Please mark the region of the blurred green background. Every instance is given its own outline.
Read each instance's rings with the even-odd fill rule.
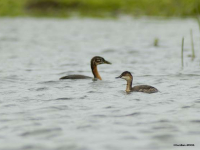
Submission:
[[[116,17],[120,15],[144,16],[149,16],[176,17],[180,17],[197,16],[200,9],[200,0],[0,0],[0,16],[23,16],[46,17],[67,17],[75,15],[81,16],[92,17]]]

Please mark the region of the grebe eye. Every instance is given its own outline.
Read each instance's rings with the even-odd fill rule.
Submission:
[[[101,60],[100,59],[96,59],[96,62],[101,62]]]

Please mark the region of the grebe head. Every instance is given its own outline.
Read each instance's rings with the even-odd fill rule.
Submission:
[[[131,73],[127,71],[125,71],[118,77],[115,78],[121,78],[126,80],[127,81],[131,81],[133,78]]]
[[[91,63],[92,64],[96,65],[105,64],[112,64],[110,62],[105,60],[104,58],[99,56],[96,56],[92,58]]]

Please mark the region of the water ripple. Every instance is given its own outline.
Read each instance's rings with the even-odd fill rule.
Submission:
[[[56,100],[66,101],[67,100],[73,100],[75,98],[70,98],[67,97],[63,98],[57,98]]]
[[[40,129],[32,131],[28,131],[24,133],[21,134],[21,136],[33,136],[44,135],[42,134],[46,135],[44,134],[49,134],[53,132],[56,132],[56,134],[59,130],[59,132],[63,130],[60,128],[52,128],[50,129]]]

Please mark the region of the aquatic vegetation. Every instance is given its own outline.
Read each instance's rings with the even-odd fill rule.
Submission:
[[[25,15],[25,10],[26,0],[0,0],[0,16],[18,16]]]
[[[146,0],[110,0],[0,0],[0,16],[40,16],[63,17],[67,17],[73,15],[85,16],[94,17],[115,17],[124,14],[135,16],[140,16],[144,15],[149,16],[179,16],[183,17],[188,16],[195,16],[197,12],[195,11],[200,8],[200,1],[194,0],[175,0],[177,1],[171,0],[150,0],[152,1]]]
[[[154,46],[157,47],[158,45],[159,40],[160,39],[156,38],[154,40]]]

